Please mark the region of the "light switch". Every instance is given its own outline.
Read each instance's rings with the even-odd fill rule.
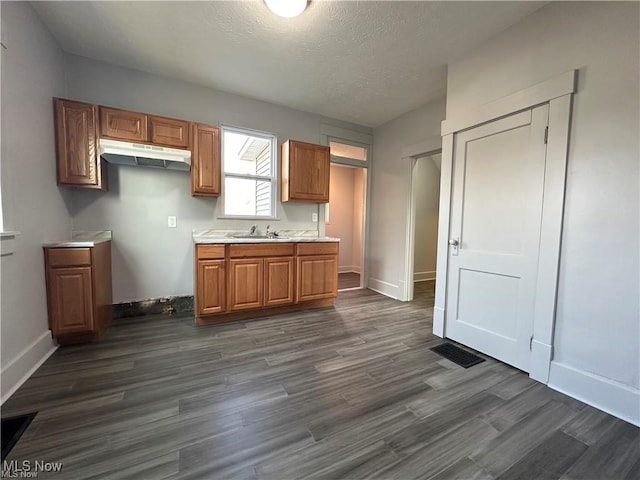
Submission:
[[[312,215],[312,222],[317,222],[318,220],[318,214],[315,212],[313,212]]]
[[[169,228],[176,228],[177,226],[177,217],[175,216],[168,216],[167,224]]]

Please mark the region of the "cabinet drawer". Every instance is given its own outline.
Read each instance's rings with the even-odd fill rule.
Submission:
[[[292,256],[294,252],[294,248],[292,243],[267,244],[265,243],[257,243],[253,244],[230,244],[230,257],[235,258],[249,257],[266,256]]]
[[[47,251],[47,259],[50,267],[75,266],[91,265],[91,255],[90,248],[49,248]]]
[[[196,245],[196,255],[198,259],[218,259],[225,258],[225,246],[221,244],[216,244],[212,245]]]
[[[319,255],[338,254],[338,242],[308,242],[306,243],[297,243],[297,255]]]

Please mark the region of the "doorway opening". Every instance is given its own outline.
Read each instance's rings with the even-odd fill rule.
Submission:
[[[364,288],[364,229],[365,215],[367,175],[367,168],[355,166],[332,163],[330,173],[330,197],[329,202],[325,207],[325,232],[327,236],[340,238],[340,244],[338,270],[338,290],[341,291]]]
[[[433,299],[435,286],[438,233],[441,166],[441,150],[414,155],[411,159],[411,184],[408,240],[407,265],[406,300],[410,301],[414,300],[414,294],[418,293],[422,296],[427,295]]]

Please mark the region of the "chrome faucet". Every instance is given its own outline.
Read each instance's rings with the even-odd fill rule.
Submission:
[[[274,232],[271,232],[270,229],[270,225],[267,225],[266,230],[266,237],[268,238],[272,238],[274,236]]]
[[[257,226],[256,225],[252,225],[250,231],[250,235],[255,235],[256,230]]]

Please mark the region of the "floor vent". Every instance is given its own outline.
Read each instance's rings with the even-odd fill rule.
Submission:
[[[485,359],[463,349],[450,343],[445,343],[431,348],[431,350],[439,354],[445,358],[465,368],[468,368],[485,361]]]
[[[11,417],[1,420],[1,442],[2,446],[1,455],[1,461],[3,461],[25,431],[37,413],[37,412]]]

